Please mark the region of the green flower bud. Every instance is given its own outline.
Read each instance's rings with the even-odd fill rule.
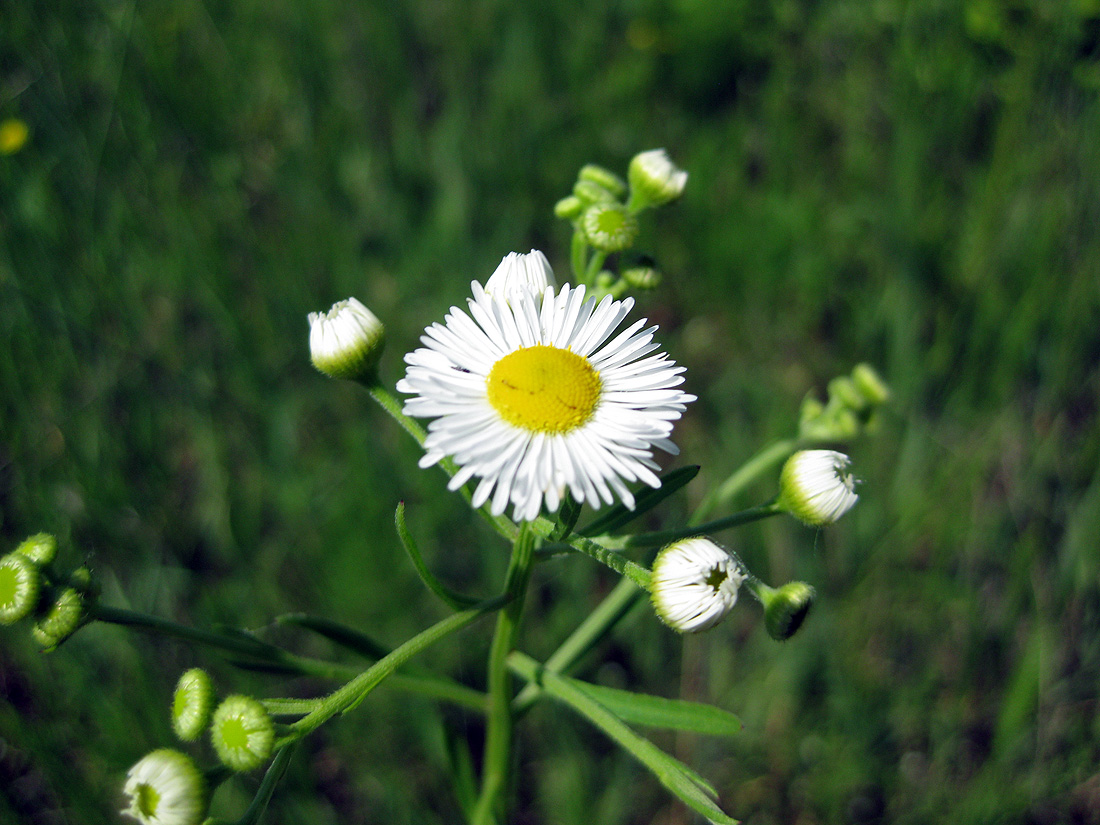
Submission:
[[[598,184],[588,180],[578,180],[574,186],[573,195],[582,202],[585,208],[598,203],[616,203],[617,199],[613,193],[604,187]]]
[[[865,363],[860,363],[852,371],[851,378],[857,390],[871,406],[879,406],[887,402],[890,397],[890,391],[888,386],[871,366]]]
[[[129,807],[121,811],[123,815],[131,817],[144,825],[199,825],[206,815],[208,801],[204,777],[189,757],[175,750],[161,749],[147,754],[129,770],[123,791],[129,800]]]
[[[628,177],[631,191],[629,205],[631,211],[636,212],[648,207],[661,205],[675,199],[681,195],[686,185],[688,173],[673,164],[663,148],[640,153],[631,160],[628,171]]]
[[[12,624],[25,617],[35,608],[41,590],[41,576],[37,567],[29,558],[21,553],[16,552],[3,557],[0,561],[0,625]]]
[[[651,580],[651,599],[658,617],[671,628],[679,632],[698,632],[714,626],[736,603],[739,587],[746,577],[735,560],[722,548],[707,538],[695,537],[673,543],[662,548],[654,562]]]
[[[22,554],[39,566],[49,565],[55,559],[57,552],[57,540],[52,534],[40,533],[29,537],[20,544],[15,551]]]
[[[615,252],[627,249],[632,246],[638,234],[639,229],[637,221],[620,203],[601,203],[590,206],[583,215],[581,226],[590,244],[597,249],[604,252]]]
[[[559,200],[554,207],[554,213],[556,217],[567,220],[573,221],[578,219],[586,207],[586,202],[573,194]]]
[[[264,763],[271,756],[274,740],[274,723],[264,707],[258,700],[242,695],[233,695],[226,698],[214,712],[211,727],[211,740],[221,762],[238,773],[252,770]]]
[[[579,174],[579,180],[592,182],[602,187],[608,191],[617,199],[621,199],[627,192],[627,185],[621,178],[613,172],[603,167],[593,164],[583,166]]]
[[[62,589],[54,602],[45,614],[33,624],[32,634],[38,644],[46,651],[53,650],[81,627],[85,618],[83,598],[74,588],[68,587]]]
[[[834,523],[856,503],[858,496],[855,491],[856,480],[846,471],[851,461],[846,455],[830,450],[806,450],[797,452],[788,459],[780,474],[780,492],[777,502],[779,508],[791,514],[809,526],[824,526]]]
[[[374,377],[385,344],[384,325],[364,305],[353,297],[336,303],[327,313],[309,313],[309,320],[311,327],[310,339],[311,361],[317,369],[330,377],[357,380],[368,380]]]
[[[198,738],[210,723],[214,696],[211,680],[207,673],[199,668],[192,668],[184,673],[179,680],[174,694],[171,715],[173,730],[182,741],[189,742]]]
[[[649,290],[657,288],[660,284],[662,279],[661,273],[653,267],[641,266],[627,269],[622,274],[623,279],[631,288]]]
[[[755,581],[753,590],[763,604],[765,613],[765,624],[768,634],[774,639],[781,641],[791,638],[802,626],[814,602],[816,594],[813,587],[803,582],[790,582],[777,589]]]
[[[861,412],[867,405],[867,401],[863,394],[858,390],[853,380],[845,376],[841,376],[831,380],[827,388],[831,399],[835,398],[845,407],[854,412]]]

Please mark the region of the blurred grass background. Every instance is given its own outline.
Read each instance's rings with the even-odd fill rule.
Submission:
[[[770,439],[792,433],[802,396],[863,359],[877,365],[896,393],[881,432],[852,446],[863,499],[839,525],[818,535],[778,520],[726,536],[768,580],[804,579],[819,587],[820,603],[804,631],[783,646],[769,640],[750,601],[711,634],[681,641],[640,609],[582,674],[591,679],[713,702],[743,716],[747,731],[734,741],[655,737],[715,782],[729,811],[751,823],[1100,822],[1100,585],[1096,553],[1100,524],[1100,104],[1100,4],[1094,0],[639,0],[611,3],[410,0],[345,4],[308,0],[151,3],[98,0],[79,4],[7,3],[0,19],[0,116],[27,123],[28,143],[0,160],[0,530],[5,552],[31,532],[55,532],[71,564],[86,558],[104,584],[104,601],[203,625],[225,622],[260,629],[281,612],[303,610],[342,620],[394,645],[443,614],[417,583],[390,526],[398,499],[438,573],[456,586],[487,594],[500,580],[506,554],[444,489],[441,473],[416,470],[417,451],[356,388],[321,379],[308,365],[306,313],[353,294],[373,308],[391,331],[383,378],[397,380],[403,353],[509,251],[542,248],[564,273],[569,233],[550,213],[585,161],[623,170],[632,153],[663,145],[692,176],[684,200],[655,214],[642,241],[666,271],[666,287],[640,302],[700,397],[676,432],[686,462],[704,462],[703,475],[653,522],[670,526],[712,485]],[[176,677],[193,663],[210,667],[224,692],[314,696],[326,685],[242,674],[208,653],[98,625],[42,656],[21,625],[0,634],[0,822],[113,822],[123,772],[147,750],[171,744],[166,708]],[[310,738],[272,804],[270,823],[454,823],[442,728],[479,736],[476,719],[383,689],[356,712]],[[580,722],[550,706],[531,713],[523,728],[516,823],[690,823],[648,776]],[[533,586],[525,649],[543,656],[614,581],[580,559],[541,570]],[[422,660],[480,686],[488,624]],[[255,778],[232,782],[215,800],[222,813],[243,809]],[[305,653],[331,653],[310,639],[288,639]],[[772,495],[768,482],[738,505]]]

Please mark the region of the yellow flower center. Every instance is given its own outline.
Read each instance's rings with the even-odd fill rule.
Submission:
[[[487,379],[488,401],[507,422],[531,431],[549,433],[563,433],[580,426],[589,420],[599,401],[602,384],[599,375],[587,359],[568,350],[544,345],[537,345],[516,350],[495,363]]]
[[[20,588],[19,576],[19,572],[16,567],[6,565],[0,568],[0,606],[11,606],[16,603]]]
[[[137,810],[144,816],[150,818],[156,816],[160,795],[156,788],[149,784],[141,783],[136,788],[134,794],[134,800]]]
[[[243,720],[237,717],[231,717],[224,720],[221,726],[220,733],[224,743],[228,749],[239,750],[247,750],[249,747],[249,733],[245,726]]]

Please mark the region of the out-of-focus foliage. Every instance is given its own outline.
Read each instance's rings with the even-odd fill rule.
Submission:
[[[759,0],[596,3],[250,1],[147,3],[95,0],[85,3],[8,3],[0,17],[0,118],[25,122],[27,141],[0,164],[0,535],[7,549],[36,531],[56,532],[70,560],[87,559],[103,582],[105,600],[195,623],[262,626],[281,611],[304,610],[344,620],[394,644],[439,616],[389,529],[398,499],[438,574],[457,588],[500,578],[506,552],[442,492],[442,474],[415,469],[416,450],[352,387],[324,380],[308,366],[306,313],[355,294],[392,332],[381,374],[392,383],[417,335],[510,251],[542,247],[565,273],[569,232],[550,213],[586,161],[622,170],[635,151],[663,146],[691,175],[685,197],[642,228],[666,284],[642,302],[700,398],[676,433],[687,460],[705,464],[688,493],[695,499],[770,438],[792,433],[802,395],[862,360],[875,364],[895,389],[894,414],[851,452],[864,484],[857,509],[820,536],[778,520],[737,533],[739,552],[777,584],[794,577],[815,584],[820,599],[804,631],[783,646],[771,641],[749,603],[709,635],[680,642],[644,610],[632,617],[591,679],[715,702],[744,718],[747,730],[730,744],[685,737],[673,749],[716,781],[727,809],[751,822],[1090,822],[1100,808],[1100,590],[1095,539],[1100,532],[1100,148],[1100,5],[1092,0]],[[178,673],[201,660],[225,692],[313,696],[326,686],[244,674],[188,648],[93,625],[47,657],[11,628],[0,637],[0,822],[110,822],[126,767],[171,739],[167,706]],[[477,738],[476,720],[383,690],[300,752],[272,806],[271,822],[454,822],[441,723]],[[547,706],[525,719],[518,822],[688,822],[650,780],[583,725]],[[612,581],[577,560],[536,574],[526,650],[547,653]],[[486,633],[471,630],[464,650],[432,650],[429,661],[479,685]],[[674,525],[683,501],[653,526]]]

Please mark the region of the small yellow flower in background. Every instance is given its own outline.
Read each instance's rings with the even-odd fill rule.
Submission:
[[[29,128],[25,122],[17,118],[7,118],[0,122],[0,155],[10,155],[22,150],[29,137]]]

